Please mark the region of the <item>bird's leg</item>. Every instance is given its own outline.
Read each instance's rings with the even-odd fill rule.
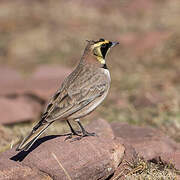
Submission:
[[[73,141],[82,139],[83,137],[90,136],[96,136],[96,134],[94,133],[90,133],[86,131],[80,122],[79,119],[74,120],[76,121],[81,129],[82,133],[82,135],[78,137],[73,139]]]
[[[79,135],[73,128],[68,120],[67,121],[67,122],[73,135]]]
[[[65,139],[65,140],[70,139],[72,138],[72,134],[73,135],[81,136],[77,133],[79,133],[79,131],[75,131],[68,120],[66,120],[70,128],[71,132],[72,133],[68,135]]]
[[[88,136],[95,136],[95,133],[90,133],[86,131],[80,122],[79,119],[77,120],[76,121],[80,127],[82,131],[83,134],[82,135],[83,137]]]

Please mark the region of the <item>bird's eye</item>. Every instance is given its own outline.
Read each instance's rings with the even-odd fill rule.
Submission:
[[[101,47],[105,48],[106,46],[106,44],[102,44]]]
[[[101,42],[105,41],[102,37],[101,39],[100,37],[99,42]]]

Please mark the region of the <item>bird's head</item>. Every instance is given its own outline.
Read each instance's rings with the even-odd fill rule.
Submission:
[[[105,61],[106,56],[111,48],[117,45],[118,44],[120,43],[118,42],[113,42],[106,40],[105,40],[101,38],[97,41],[91,40],[86,40],[88,41],[88,45],[87,45],[86,49],[93,59],[94,59],[98,60],[96,61],[103,65],[106,64],[106,59]]]

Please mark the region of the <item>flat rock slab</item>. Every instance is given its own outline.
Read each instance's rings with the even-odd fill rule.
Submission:
[[[90,180],[105,179],[111,175],[115,170],[121,162],[124,155],[124,146],[120,144],[118,139],[115,138],[112,131],[110,125],[106,121],[102,120],[98,120],[92,122],[87,129],[91,132],[96,132],[97,136],[93,137],[86,137],[80,140],[72,142],[71,140],[65,141],[65,136],[50,136],[39,139],[31,148],[29,151],[25,152],[24,151],[17,153],[14,148],[2,154],[0,158],[0,164],[7,161],[12,161],[22,166],[26,166],[32,169],[34,168],[49,175],[53,180],[67,180],[71,179],[76,180],[83,180],[87,179]],[[0,171],[4,168],[0,166]],[[9,173],[7,169],[7,175]],[[21,172],[18,173],[22,174]]]
[[[170,163],[174,164],[176,169],[180,170],[180,149],[178,150],[173,153],[164,153],[161,155],[162,159],[166,162],[170,162]],[[180,179],[180,176],[179,177]]]
[[[1,115],[0,120],[0,124],[9,124],[18,122],[27,121],[34,119],[38,117],[41,111],[41,104],[35,101],[34,101],[28,97],[24,96],[20,96],[18,97],[12,98],[4,97],[0,97],[0,113]]]
[[[0,74],[1,74],[0,78],[0,82],[3,83],[7,83],[9,81],[13,82],[16,81],[21,81],[22,79],[22,78],[21,74],[16,71],[16,70],[11,68],[7,66],[2,66],[1,64],[0,70]]]
[[[7,67],[0,67],[0,73],[3,75],[0,78],[0,112],[1,116],[0,120],[0,124],[9,124],[19,122],[38,119],[36,118],[40,116],[44,104],[56,91],[60,87],[62,82],[67,75],[71,73],[71,69],[63,67],[53,66],[42,66],[37,68],[35,72],[28,78],[24,79],[21,74],[17,72],[17,71]]]
[[[14,71],[16,70],[8,69],[4,69],[6,70],[0,69],[0,73],[2,70],[3,74],[3,78],[0,78],[0,85],[1,83],[0,90],[0,96],[16,95],[31,94],[45,100],[49,99],[49,97],[53,95],[53,94],[60,86],[62,82],[67,75],[69,75],[72,70],[68,68],[64,67],[60,67],[56,66],[57,67],[51,66],[47,66],[43,66],[38,68],[37,69],[31,76],[31,77],[25,79],[21,78],[19,78],[19,74],[16,75]]]
[[[176,169],[180,169],[180,144],[176,143],[176,142],[165,135],[160,131],[156,129],[150,128],[152,127],[147,127],[133,126],[126,123],[114,122],[110,124],[112,125],[111,126],[115,135],[116,136],[121,138],[121,143],[124,144],[129,144],[134,148],[136,152],[146,160],[150,160],[155,159],[161,157],[162,160],[168,163],[172,163],[174,164]]]
[[[31,168],[27,166],[23,165],[22,165],[19,163],[9,160],[4,156],[5,157],[1,157],[0,164],[0,180],[34,180],[52,180],[52,178],[48,175],[47,174],[40,171],[35,168]]]

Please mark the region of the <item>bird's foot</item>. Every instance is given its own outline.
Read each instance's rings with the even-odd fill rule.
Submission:
[[[82,136],[84,137],[89,136],[98,136],[94,133],[92,133],[85,131],[84,131]]]
[[[80,136],[82,135],[78,133],[82,133],[79,131],[73,131],[69,134],[68,135],[65,139],[64,141],[69,140],[67,139],[72,139],[73,135]]]
[[[71,142],[73,142],[79,140],[80,140],[85,137],[90,136],[98,136],[94,133],[90,133],[86,131],[84,131],[83,134],[78,137],[72,139]]]

